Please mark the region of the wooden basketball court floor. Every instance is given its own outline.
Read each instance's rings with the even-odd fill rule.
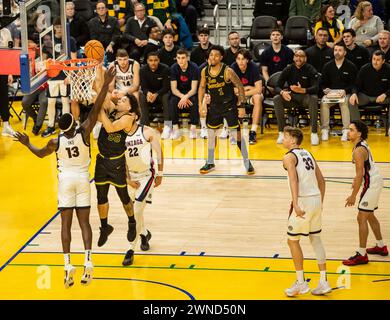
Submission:
[[[150,252],[143,252],[137,249],[133,266],[124,267],[120,264],[127,249],[127,219],[114,190],[109,191],[110,206],[109,221],[115,229],[104,247],[98,248],[96,244],[99,233],[99,222],[96,206],[96,192],[92,184],[92,211],[94,279],[88,288],[80,285],[84,256],[80,232],[75,216],[73,224],[71,261],[77,268],[75,285],[70,289],[63,289],[63,258],[60,237],[60,218],[56,208],[57,188],[55,155],[40,160],[12,138],[0,137],[0,173],[2,180],[0,187],[0,299],[267,299],[286,299],[283,292],[296,278],[286,239],[286,223],[290,199],[285,172],[282,168],[281,159],[286,150],[274,143],[278,132],[273,128],[265,131],[256,145],[250,147],[250,153],[256,172],[255,176],[247,177],[236,149],[226,141],[221,141],[218,152],[217,169],[210,175],[201,176],[197,172],[204,162],[203,153],[207,148],[207,142],[202,140],[188,141],[188,133],[179,141],[167,141],[163,143],[165,159],[163,184],[154,191],[153,204],[145,209],[145,222],[152,235]],[[331,137],[330,141],[314,147],[304,143],[317,159],[327,181],[323,215],[323,238],[328,260],[328,278],[335,291],[324,297],[315,297],[309,294],[296,299],[390,299],[390,257],[373,256],[369,265],[346,268],[340,261],[352,255],[358,244],[356,208],[344,208],[344,202],[350,192],[354,168],[351,162],[351,143],[340,143],[339,138]],[[383,133],[372,130],[368,141],[385,178],[385,183],[377,212],[385,242],[390,244],[390,141]],[[308,239],[303,239],[306,276],[312,289],[317,283],[320,275]],[[48,139],[32,136],[31,142],[42,147]],[[15,129],[22,130],[22,124],[13,118],[11,123]],[[96,155],[96,141],[93,141],[92,156]],[[370,232],[369,245],[375,244],[375,240]],[[30,136],[32,122],[30,120],[26,130]]]

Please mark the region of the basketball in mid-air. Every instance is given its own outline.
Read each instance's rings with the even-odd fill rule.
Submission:
[[[95,40],[91,40],[87,42],[84,48],[84,51],[87,58],[98,60],[100,62],[102,62],[104,58],[105,50],[103,46],[100,41]]]

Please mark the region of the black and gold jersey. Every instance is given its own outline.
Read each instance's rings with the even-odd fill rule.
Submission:
[[[211,98],[211,106],[216,106],[219,108],[223,108],[223,105],[229,104],[230,105],[235,103],[236,97],[234,93],[234,86],[230,79],[228,79],[227,68],[229,67],[225,64],[221,62],[221,67],[219,71],[216,75],[211,74],[211,66],[206,66],[205,70],[206,86],[206,91],[210,94]]]

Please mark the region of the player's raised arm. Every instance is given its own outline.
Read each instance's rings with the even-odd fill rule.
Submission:
[[[29,149],[32,153],[41,158],[42,158],[47,156],[56,151],[58,144],[58,140],[57,138],[49,140],[49,141],[46,146],[42,148],[38,148],[30,143],[28,134],[17,132],[15,134],[15,138]]]
[[[103,85],[96,99],[93,107],[89,113],[87,119],[83,122],[81,126],[85,129],[85,134],[87,137],[91,134],[90,133],[95,125],[99,114],[104,102],[105,101],[108,90],[110,84],[114,78],[116,73],[115,66],[110,66],[105,72]]]
[[[156,152],[157,158],[158,169],[158,173],[155,180],[155,187],[159,186],[161,184],[162,180],[163,172],[163,168],[164,162],[162,149],[157,135],[155,130],[149,127],[145,126],[144,127],[144,132],[145,138],[149,141],[151,145],[153,150]]]
[[[238,90],[238,105],[240,105],[244,103],[245,101],[245,91],[243,85],[241,81],[238,77],[234,70],[229,67],[227,69],[227,77],[231,80],[233,84]]]
[[[293,205],[294,210],[297,216],[301,216],[302,218],[305,213],[298,205],[298,178],[296,169],[296,165],[297,161],[294,155],[290,154],[285,155],[283,159],[283,165],[286,170],[287,170],[288,174],[289,182]]]

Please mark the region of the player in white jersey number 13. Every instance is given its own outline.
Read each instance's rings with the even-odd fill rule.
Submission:
[[[152,195],[153,189],[161,184],[163,173],[163,156],[158,134],[155,130],[147,126],[140,125],[135,123],[132,129],[128,134],[126,141],[126,161],[128,181],[134,202],[134,212],[137,223],[137,233],[141,239],[141,250],[145,251],[149,250],[149,241],[151,238],[151,232],[146,229],[144,222],[144,210],[147,203],[151,204],[152,200]],[[132,256],[138,241],[138,236],[130,245],[129,251]],[[153,150],[155,151],[157,159],[158,171],[156,175],[153,157]]]
[[[86,120],[77,128],[75,118],[69,112],[62,115],[59,121],[59,126],[62,131],[57,138],[51,140],[42,148],[38,148],[31,144],[27,135],[19,132],[15,133],[16,139],[29,148],[32,153],[41,158],[45,157],[55,152],[57,153],[58,175],[58,208],[61,213],[61,237],[65,263],[65,277],[64,282],[66,289],[74,284],[74,279],[75,267],[71,265],[70,260],[71,225],[72,225],[73,209],[75,209],[81,230],[85,251],[84,273],[81,279],[81,284],[88,285],[92,279],[93,264],[91,260],[92,232],[89,220],[91,202],[90,197],[89,167],[90,163],[90,134],[97,120],[98,115],[102,106],[107,93],[109,84],[115,75],[115,68],[110,68],[105,75],[104,84]]]
[[[291,287],[285,290],[286,295],[290,297],[307,293],[310,289],[304,277],[303,264],[304,259],[301,247],[299,242],[301,236],[309,237],[312,246],[316,256],[320,273],[320,280],[317,288],[310,292],[314,295],[322,295],[330,292],[331,288],[327,280],[326,273],[326,256],[320,235],[322,227],[321,218],[322,205],[325,193],[325,181],[321,172],[313,156],[307,150],[300,148],[303,138],[303,134],[300,129],[291,127],[284,127],[283,146],[289,150],[283,158],[283,165],[288,173],[288,181],[291,193],[292,201],[288,221],[288,243],[295,266],[297,279]]]

